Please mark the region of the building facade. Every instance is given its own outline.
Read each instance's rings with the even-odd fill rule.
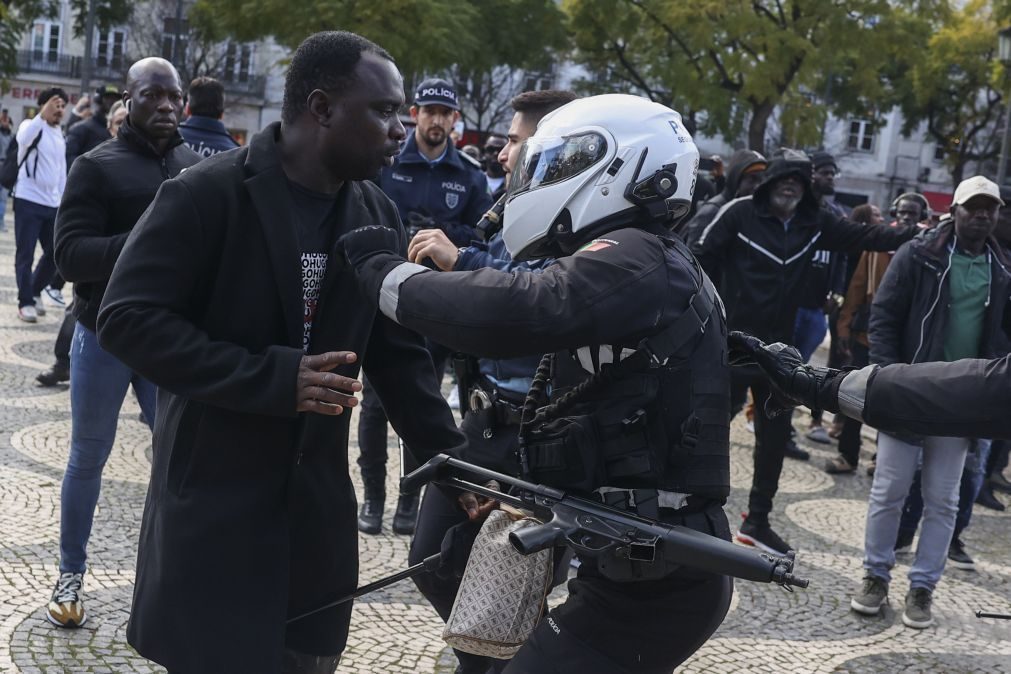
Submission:
[[[9,81],[9,89],[0,92],[0,108],[6,109],[16,123],[37,113],[37,96],[43,89],[58,86],[68,91],[72,106],[80,97],[86,61],[90,60],[91,70],[89,92],[101,85],[109,84],[124,87],[129,66],[135,61],[148,56],[161,56],[174,63],[180,72],[184,85],[199,74],[218,78],[226,89],[226,109],[223,122],[237,140],[244,144],[249,136],[280,117],[284,74],[282,62],[289,52],[269,39],[252,43],[202,43],[191,35],[185,16],[188,3],[181,0],[149,0],[137,3],[130,22],[106,30],[96,29],[90,55],[86,53],[86,40],[73,35],[74,17],[69,0],[61,0],[56,17],[38,19],[24,37],[18,55],[18,71]]]

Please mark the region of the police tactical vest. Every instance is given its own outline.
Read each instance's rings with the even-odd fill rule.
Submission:
[[[530,394],[536,397],[551,383],[550,404],[542,406],[528,398],[524,427],[520,435],[520,469],[535,481],[565,489],[589,492],[604,486],[634,489],[649,488],[722,500],[729,495],[730,373],[727,354],[725,315],[718,294],[695,260],[681,242],[660,237],[665,247],[672,285],[667,300],[677,304],[678,318],[649,335],[630,335],[627,343],[590,348],[594,374],[587,376],[586,353],[561,352],[543,364]],[[626,356],[617,363],[610,362],[612,353]]]

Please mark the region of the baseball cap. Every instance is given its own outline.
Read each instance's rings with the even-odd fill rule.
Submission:
[[[121,90],[115,85],[108,84],[97,87],[95,94],[99,97],[111,96],[120,97],[121,95]]]
[[[973,176],[962,181],[956,188],[952,202],[953,205],[962,205],[971,199],[977,196],[985,196],[990,198],[997,202],[1003,207],[1005,204],[1000,195],[1000,189],[996,183],[982,176]]]
[[[454,110],[460,109],[455,88],[451,83],[444,79],[438,78],[430,78],[423,81],[416,90],[414,103],[418,106],[431,105],[441,105]]]
[[[814,169],[816,170],[824,166],[830,165],[834,168],[838,169],[834,156],[827,152],[823,151],[816,151],[811,156],[811,161]]]

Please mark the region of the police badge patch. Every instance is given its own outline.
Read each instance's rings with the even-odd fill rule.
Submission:
[[[445,200],[447,207],[451,209],[456,208],[459,202],[460,194],[453,192],[447,192],[445,195]]]

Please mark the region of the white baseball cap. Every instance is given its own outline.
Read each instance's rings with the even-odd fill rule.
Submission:
[[[996,201],[1003,207],[1005,204],[1000,195],[1000,189],[996,183],[982,176],[977,175],[963,180],[957,187],[955,191],[952,203],[954,205],[963,205],[971,199],[977,196],[986,196]]]

